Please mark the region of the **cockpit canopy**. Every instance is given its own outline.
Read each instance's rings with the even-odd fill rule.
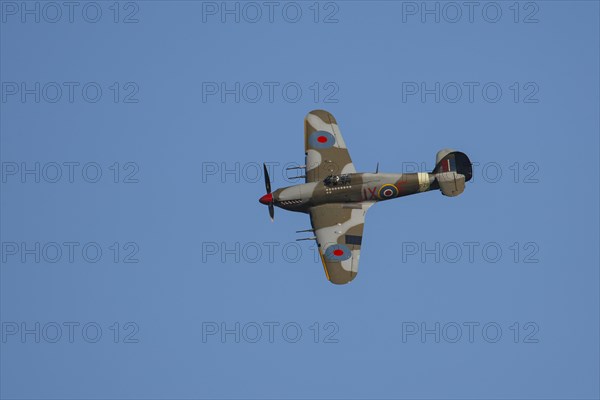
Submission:
[[[343,174],[341,175],[330,175],[325,178],[323,182],[326,186],[330,186],[345,185],[350,184],[351,180],[350,175],[348,174]]]

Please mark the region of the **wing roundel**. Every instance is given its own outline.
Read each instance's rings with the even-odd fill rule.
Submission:
[[[306,115],[304,124],[305,138],[306,170],[306,182],[322,181],[326,176],[343,174],[356,172],[345,143],[340,131],[336,120],[332,114],[324,110],[313,110]]]
[[[364,202],[352,204],[342,203],[333,203],[316,206],[310,209],[311,223],[317,239],[318,250],[321,257],[327,278],[334,284],[344,284],[353,280],[357,273],[366,211],[373,203]]]

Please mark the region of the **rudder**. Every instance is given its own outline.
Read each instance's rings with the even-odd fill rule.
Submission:
[[[443,149],[438,152],[436,156],[436,166],[432,173],[435,177],[440,189],[444,195],[452,197],[460,194],[464,191],[465,183],[472,178],[472,165],[467,155],[461,152],[448,149]]]

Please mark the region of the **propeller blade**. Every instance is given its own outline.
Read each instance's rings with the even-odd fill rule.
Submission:
[[[271,195],[271,186],[270,179],[267,168],[265,163],[263,163],[265,186],[267,194],[260,199],[259,201],[264,204],[268,205],[269,213],[272,223],[274,220],[274,206],[273,199]]]
[[[274,206],[272,202],[268,205],[269,210],[269,214],[272,222],[274,221]]]
[[[265,163],[263,163],[264,173],[265,183],[266,191],[267,193],[271,193],[271,186],[267,168]]]

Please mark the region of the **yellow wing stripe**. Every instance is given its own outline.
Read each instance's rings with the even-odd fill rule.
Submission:
[[[323,255],[319,249],[319,254],[322,261],[322,262],[325,272],[327,279],[330,280],[329,274],[327,269],[325,260],[324,259]]]

